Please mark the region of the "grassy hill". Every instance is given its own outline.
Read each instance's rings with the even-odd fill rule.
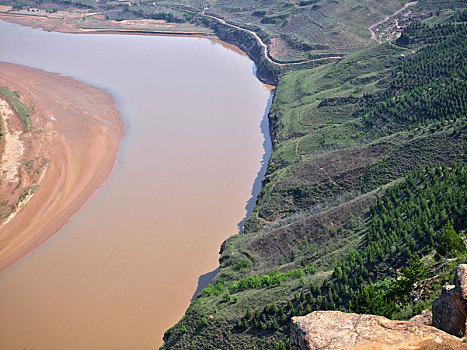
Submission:
[[[433,25],[411,24],[396,43],[379,45],[350,54],[340,61],[313,69],[291,72],[281,78],[270,113],[274,150],[255,211],[245,226],[245,234],[232,237],[222,245],[219,273],[213,282],[195,299],[180,322],[166,332],[164,349],[287,349],[290,316],[326,309],[376,313],[394,318],[407,319],[430,305],[444,282],[450,280],[458,263],[467,261],[464,245],[442,249],[447,233],[456,241],[465,241],[466,213],[466,178],[465,135],[467,118],[466,107],[466,25],[461,14],[452,14],[448,23]]]

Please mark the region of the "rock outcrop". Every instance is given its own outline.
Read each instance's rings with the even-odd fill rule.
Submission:
[[[440,296],[434,301],[432,309],[433,311],[433,317],[432,322],[433,326],[457,337],[463,337],[466,332],[467,310],[467,264],[463,264],[458,266],[454,281],[455,285],[445,285]]]
[[[277,85],[281,70],[279,66],[276,66],[267,61],[264,57],[264,49],[258,41],[253,35],[246,31],[224,24],[217,20],[204,16],[202,19],[204,25],[214,30],[215,33],[221,40],[236,46],[246,53],[256,66],[256,74],[259,80],[266,84]]]
[[[459,295],[463,301],[465,306],[466,305],[467,297],[467,264],[461,264],[457,269],[454,282],[456,287],[459,288]]]
[[[362,315],[332,311],[315,311],[303,317],[293,317],[291,325],[291,336],[290,340],[291,350],[371,350],[382,350],[386,349],[397,350],[410,349],[439,350],[467,350],[467,344],[460,339],[432,327],[407,321],[394,321],[381,316],[369,315]]]
[[[421,312],[421,314],[415,316],[410,319],[409,321],[412,322],[419,324],[428,325],[432,325],[432,319],[433,315],[431,310],[427,309]]]

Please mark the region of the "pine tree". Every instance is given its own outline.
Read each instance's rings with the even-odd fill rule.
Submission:
[[[246,319],[251,319],[252,315],[252,313],[250,309],[247,309],[245,316]]]
[[[438,244],[436,248],[437,254],[440,257],[448,258],[451,257],[455,257],[458,253],[462,253],[466,252],[466,246],[464,242],[460,236],[458,236],[450,222],[448,222],[445,226],[444,232],[440,235]]]

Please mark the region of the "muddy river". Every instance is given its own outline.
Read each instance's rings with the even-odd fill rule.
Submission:
[[[126,134],[113,173],[82,210],[50,240],[0,276],[0,348],[4,350],[17,349],[98,349],[155,349],[162,344],[162,334],[182,316],[197,288],[199,276],[216,269],[220,242],[238,232],[238,225],[247,214],[246,206],[251,209],[252,192],[258,191],[258,179],[264,169],[264,154],[270,151],[265,115],[272,93],[256,79],[252,62],[245,56],[218,42],[200,38],[50,33],[0,21],[0,60],[26,65],[71,76],[107,90],[113,95],[125,125]]]

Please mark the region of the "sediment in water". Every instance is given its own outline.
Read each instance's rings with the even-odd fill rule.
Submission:
[[[89,198],[110,174],[116,159],[120,142],[124,134],[123,125],[112,98],[107,92],[74,79],[28,67],[8,63],[0,62],[0,86],[8,86],[11,90],[20,91],[24,101],[35,109],[32,116],[33,131],[22,136],[32,148],[40,148],[41,155],[47,162],[47,167],[43,171],[37,184],[37,189],[24,207],[17,211],[14,217],[0,226],[0,272],[5,270],[39,246],[57,232],[86,202]],[[32,155],[26,151],[21,161],[27,162]],[[22,181],[17,177],[16,182]]]

